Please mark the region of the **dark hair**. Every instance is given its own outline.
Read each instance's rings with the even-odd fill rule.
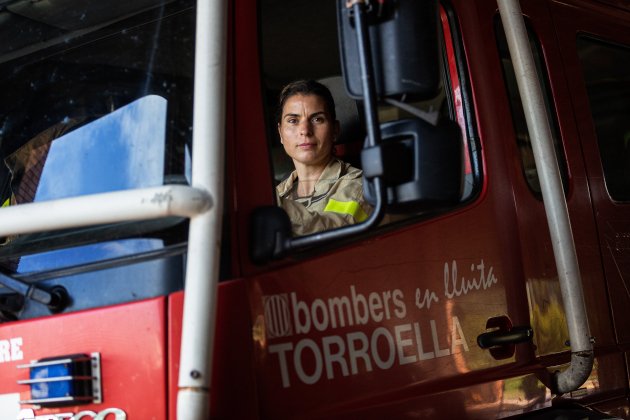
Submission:
[[[278,107],[276,116],[276,120],[278,123],[281,121],[283,108],[287,100],[294,95],[315,95],[320,97],[324,100],[326,109],[334,121],[336,119],[336,115],[334,99],[329,89],[324,85],[313,80],[297,80],[286,85],[282,90],[279,96]]]

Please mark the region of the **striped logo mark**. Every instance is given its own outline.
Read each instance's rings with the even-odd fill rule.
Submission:
[[[289,299],[287,294],[278,294],[280,295],[263,296],[264,312],[266,331],[266,335],[268,339],[282,337],[286,337],[292,335],[292,327],[290,319],[289,306]]]

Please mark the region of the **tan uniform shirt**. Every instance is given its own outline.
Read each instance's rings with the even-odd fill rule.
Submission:
[[[312,195],[307,197],[297,197],[297,188],[298,182],[296,170],[290,176],[276,187],[278,204],[287,212],[291,220],[293,233],[300,236],[361,222],[367,219],[372,210],[371,206],[364,200],[362,182],[362,171],[338,159],[332,159],[323,172],[316,184]]]

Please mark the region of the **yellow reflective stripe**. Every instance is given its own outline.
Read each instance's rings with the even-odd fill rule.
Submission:
[[[8,207],[10,204],[10,198],[8,198],[2,205],[1,207]]]
[[[356,221],[361,222],[367,219],[368,215],[363,211],[358,202],[352,201],[344,202],[330,199],[327,204],[324,210],[326,212],[335,212],[335,213],[351,215]]]

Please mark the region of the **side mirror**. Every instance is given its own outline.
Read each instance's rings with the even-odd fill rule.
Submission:
[[[440,80],[440,63],[438,27],[439,17],[438,0],[381,0],[369,2],[366,11],[366,22],[369,26],[370,50],[369,54],[372,58],[376,92],[378,97],[406,95],[407,99],[419,100],[434,97],[438,91]],[[361,77],[360,56],[363,52],[359,48],[356,32],[356,22],[353,10],[346,7],[347,0],[338,0],[338,23],[340,39],[340,47],[343,73],[349,95],[356,99],[364,99]]]
[[[286,249],[292,234],[291,229],[291,223],[288,215],[282,208],[275,206],[260,207],[255,209],[250,219],[250,256],[253,262],[257,264],[262,264],[272,259],[281,257]]]
[[[454,122],[447,121],[436,126],[419,119],[407,119],[381,124],[381,144],[363,149],[361,157],[364,174],[364,192],[367,200],[371,203],[375,202],[371,178],[381,176],[385,185],[387,201],[386,208],[388,213],[409,213],[439,209],[457,204],[462,198],[464,173],[463,146],[460,127]]]

